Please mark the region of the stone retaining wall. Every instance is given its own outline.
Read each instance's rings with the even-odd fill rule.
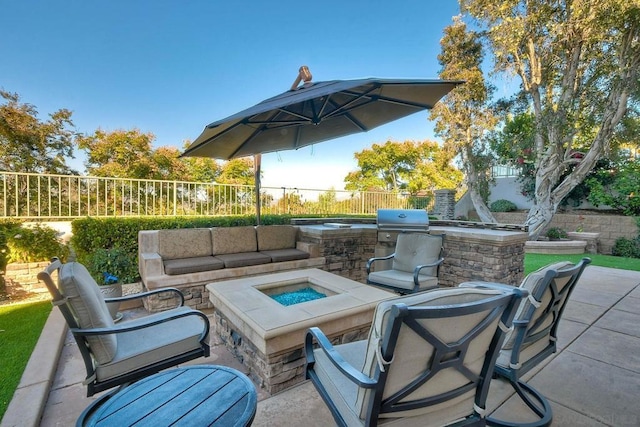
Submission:
[[[584,232],[588,232],[599,233],[598,253],[605,254],[611,254],[616,240],[621,237],[632,238],[637,237],[639,232],[635,218],[626,216],[597,214],[587,215],[576,213],[557,213],[548,227],[557,227],[569,232],[575,231],[581,226]],[[510,212],[506,213],[494,213],[494,216],[498,222],[512,224],[523,224],[527,216],[527,212]]]
[[[49,261],[40,261],[42,262],[20,263],[12,263],[7,265],[5,278],[5,282],[7,294],[10,298],[20,298],[28,295],[41,294],[48,294],[48,290],[44,284],[37,279],[37,274],[45,268],[49,263]]]

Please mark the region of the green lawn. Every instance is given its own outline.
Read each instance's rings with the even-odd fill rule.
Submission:
[[[573,262],[578,262],[583,257],[588,256],[592,261],[590,265],[614,268],[626,270],[640,271],[640,259],[636,258],[628,258],[596,254],[583,254],[561,255],[535,254],[525,254],[525,275],[539,268],[552,263],[565,260]]]
[[[0,354],[2,358],[0,365],[0,419],[2,418],[12,397],[14,392],[18,385],[24,370],[51,310],[52,306],[48,300],[28,303],[5,305],[0,305]]]

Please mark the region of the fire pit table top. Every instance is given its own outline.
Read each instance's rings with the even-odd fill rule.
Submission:
[[[207,287],[213,307],[224,315],[236,328],[265,354],[282,351],[298,346],[304,342],[304,334],[310,326],[321,326],[330,335],[334,329],[338,332],[347,328],[360,326],[371,322],[373,310],[379,302],[396,296],[395,294],[317,269],[305,269],[210,283]],[[272,299],[269,295],[289,290],[296,290],[308,286],[327,295],[327,297],[288,306],[284,306]]]

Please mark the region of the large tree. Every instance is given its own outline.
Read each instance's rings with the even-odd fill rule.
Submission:
[[[84,136],[79,139],[79,148],[86,150],[87,156],[85,166],[89,174],[97,176],[124,178],[148,179],[153,178],[152,143],[156,137],[151,133],[142,133],[139,129],[107,131],[98,128],[93,134]]]
[[[488,192],[488,184],[490,180],[490,168],[491,158],[487,153],[485,137],[487,130],[494,127],[497,120],[488,104],[494,88],[485,81],[481,67],[484,56],[479,34],[468,29],[460,17],[454,17],[454,22],[444,30],[444,35],[441,41],[441,54],[437,57],[441,65],[440,78],[452,80],[462,80],[466,83],[453,90],[431,110],[431,116],[436,122],[436,134],[442,137],[447,147],[452,147],[459,156],[464,173],[466,185],[475,209],[481,220],[485,222],[496,222],[485,202]]]
[[[2,154],[0,158],[0,170],[18,172],[67,174],[76,172],[72,171],[66,163],[66,159],[73,158],[73,148],[76,135],[71,117],[71,110],[61,109],[49,115],[49,120],[41,121],[38,117],[38,112],[35,106],[20,102],[20,95],[0,90],[0,97],[4,100],[0,107],[0,149]]]
[[[346,190],[383,191],[406,191],[414,195],[422,190],[432,191],[436,189],[449,188],[457,188],[462,180],[462,173],[451,164],[454,153],[443,149],[434,141],[417,142],[407,141],[403,143],[388,141],[384,145],[374,144],[370,148],[354,154],[358,164],[358,170],[349,173],[345,178]]]
[[[204,158],[180,158],[180,152],[176,147],[166,146],[152,148],[156,136],[152,133],[143,133],[138,129],[107,131],[98,129],[91,135],[84,135],[77,140],[79,148],[86,150],[87,158],[85,165],[89,174],[97,176],[125,178],[210,182],[215,181],[221,173],[221,169],[214,159]]]
[[[516,75],[521,83],[521,94],[527,102],[534,117],[534,130],[535,200],[526,220],[531,238],[535,238],[550,221],[562,201],[574,187],[581,183],[602,156],[606,155],[633,96],[638,94],[640,62],[640,6],[637,0],[510,0],[461,0],[461,10],[475,19],[493,53],[494,73]],[[575,157],[574,152],[577,142],[581,145],[584,155]],[[573,169],[566,173],[571,164]]]

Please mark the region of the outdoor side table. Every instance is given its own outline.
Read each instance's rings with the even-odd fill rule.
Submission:
[[[87,408],[77,421],[77,426],[182,426],[199,426],[203,425],[226,426],[247,426],[251,424],[255,415],[257,406],[257,392],[249,378],[237,370],[228,367],[215,365],[195,365],[187,367],[166,370],[136,382],[99,399]]]

